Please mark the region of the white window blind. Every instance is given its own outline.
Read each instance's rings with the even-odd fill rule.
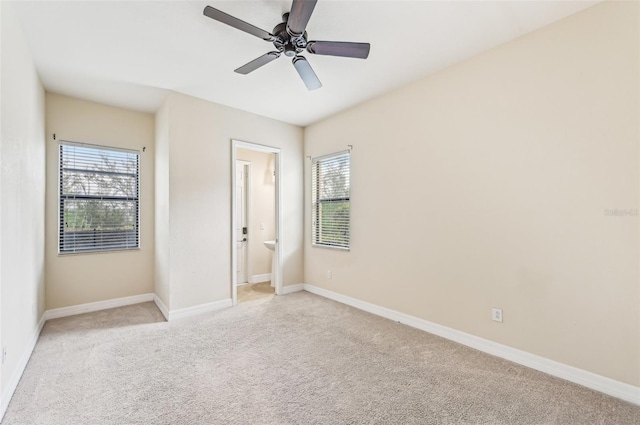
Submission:
[[[347,151],[312,159],[312,245],[316,246],[331,247],[346,249],[350,248],[350,155]]]
[[[59,253],[67,253],[131,249],[139,247],[139,152],[64,142],[59,147],[59,221]]]

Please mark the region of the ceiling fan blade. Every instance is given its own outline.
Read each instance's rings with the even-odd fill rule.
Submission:
[[[293,64],[304,83],[309,90],[313,90],[321,88],[322,84],[316,75],[311,66],[306,59],[302,56],[297,56],[293,58]]]
[[[265,40],[273,41],[274,36],[268,32],[223,12],[210,6],[206,6],[203,12],[204,15],[210,18],[223,23],[240,30]]]
[[[357,58],[365,59],[368,57],[370,49],[370,43],[339,42],[329,41],[309,41],[307,45],[307,49],[310,53],[314,54],[335,56]]]
[[[270,52],[265,54],[236,69],[234,72],[245,75],[248,74],[278,58],[281,54],[278,52]]]
[[[309,20],[317,2],[317,0],[293,0],[287,23],[287,29],[289,33],[296,36],[300,36],[304,33]]]

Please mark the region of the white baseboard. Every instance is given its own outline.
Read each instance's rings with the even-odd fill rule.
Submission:
[[[640,405],[640,387],[638,387],[564,364],[527,352],[507,346],[422,319],[350,297],[309,284],[304,284],[304,290],[351,306],[368,312],[442,337],[484,352],[563,379],[629,402]]]
[[[178,309],[174,310],[170,310],[168,320],[170,321],[194,315],[218,310],[233,306],[232,305],[232,298],[222,300],[198,305],[186,308]]]
[[[46,320],[70,316],[85,313],[103,310],[130,305],[146,302],[154,301],[154,293],[148,293],[139,295],[132,296],[108,300],[89,303],[53,309],[45,311],[44,315]]]
[[[25,369],[33,351],[38,340],[39,336],[46,321],[46,311],[40,319],[34,332],[26,347],[25,348],[13,373],[6,389],[2,394],[0,404],[0,422],[2,419],[6,411]]]
[[[271,281],[271,273],[266,273],[268,274],[253,275],[255,276],[250,277],[249,283],[257,283]]]
[[[302,291],[305,289],[304,284],[293,284],[295,285],[291,285],[283,286],[281,293],[283,295],[284,295],[296,292]]]
[[[162,300],[156,295],[158,294],[154,294],[153,299],[153,300],[158,308],[168,322],[170,315],[169,310]]]

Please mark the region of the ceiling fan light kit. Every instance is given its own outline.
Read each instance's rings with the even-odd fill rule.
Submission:
[[[290,12],[283,15],[283,21],[274,27],[272,34],[212,7],[206,6],[202,14],[208,17],[272,43],[276,49],[261,56],[236,69],[235,72],[244,75],[248,74],[280,57],[281,53],[291,58],[294,66],[309,91],[322,87],[321,83],[310,64],[305,57],[300,55],[305,50],[311,54],[367,59],[370,49],[370,43],[362,43],[326,41],[308,41],[306,27],[318,0],[293,0]]]

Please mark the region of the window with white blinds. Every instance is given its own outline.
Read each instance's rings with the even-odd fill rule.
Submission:
[[[312,245],[316,246],[349,249],[350,245],[350,155],[348,151],[312,159]]]
[[[59,253],[66,253],[134,249],[139,247],[139,152],[64,142],[59,148]]]

